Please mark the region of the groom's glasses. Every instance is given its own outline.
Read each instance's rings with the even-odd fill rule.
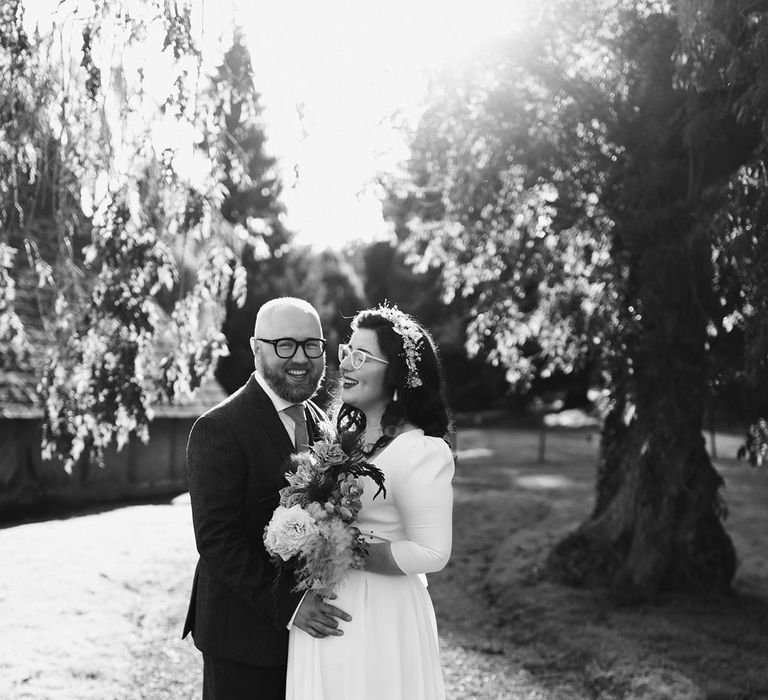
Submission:
[[[376,361],[385,364],[389,364],[388,361],[369,354],[362,350],[349,348],[351,347],[346,344],[340,344],[338,348],[338,357],[341,364],[346,358],[350,358],[351,365],[353,369],[360,369],[368,359]]]
[[[268,339],[256,338],[261,342],[267,343],[273,345],[275,352],[279,358],[286,359],[292,358],[297,352],[299,346],[301,346],[307,358],[314,359],[321,357],[325,351],[327,340],[319,338],[311,338],[301,341],[291,338]]]

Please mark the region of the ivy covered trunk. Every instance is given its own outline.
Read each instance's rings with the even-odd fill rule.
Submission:
[[[719,491],[724,482],[714,468],[706,450],[702,430],[707,388],[706,319],[701,303],[703,272],[707,270],[704,241],[697,242],[699,248],[677,230],[644,237],[645,246],[632,254],[636,295],[628,307],[636,313],[634,332],[624,331],[622,344],[626,352],[614,357],[613,402],[604,424],[598,473],[596,504],[590,519],[556,546],[549,559],[550,570],[572,584],[607,585],[629,591],[652,593],[668,590],[710,590],[728,587],[736,568],[735,550],[722,522],[725,508]]]

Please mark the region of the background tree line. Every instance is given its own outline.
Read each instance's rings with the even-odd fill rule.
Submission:
[[[601,389],[602,444],[594,515],[553,550],[548,570],[567,581],[650,591],[728,586],[735,569],[735,552],[723,524],[722,483],[701,438],[705,415],[717,411],[747,429],[744,454],[759,464],[767,450],[768,246],[765,235],[766,55],[766,2],[720,1],[601,0],[588,6],[569,0],[521,3],[528,17],[459,70],[435,76],[402,173],[383,174],[384,206],[396,237],[330,252],[298,246],[286,226],[276,163],[269,155],[248,52],[237,29],[217,69],[206,72],[193,37],[189,4],[145,4],[141,16],[121,2],[94,1],[92,16],[82,18],[74,60],[61,62],[63,32],[29,36],[24,29],[22,0],[9,0],[0,13],[0,368],[29,367],[32,350],[15,302],[17,288],[33,279],[44,330],[51,339],[40,386],[47,452],[74,460],[146,431],[153,400],[181,400],[211,369],[229,392],[240,386],[253,367],[247,343],[259,305],[277,294],[296,294],[317,304],[331,343],[330,361],[356,309],[388,299],[413,313],[434,330],[446,361],[456,409],[522,406],[532,392],[563,385],[578,402],[590,386]],[[136,49],[154,45],[175,77],[161,104],[152,101]]]

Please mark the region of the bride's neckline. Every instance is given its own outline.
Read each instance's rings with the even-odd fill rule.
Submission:
[[[390,441],[377,451],[369,454],[366,451],[367,447],[369,449],[376,443],[365,443],[362,447],[367,459],[373,459],[380,456],[385,451],[400,437],[411,432],[420,431],[421,428],[409,424],[395,434]]]

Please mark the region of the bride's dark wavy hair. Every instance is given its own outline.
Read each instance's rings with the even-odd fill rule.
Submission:
[[[408,369],[404,349],[403,337],[395,331],[391,319],[392,309],[387,309],[385,314],[374,308],[361,311],[354,318],[351,324],[352,332],[360,328],[374,331],[384,358],[389,361],[384,377],[384,390],[391,396],[381,420],[383,435],[372,448],[371,452],[381,448],[394,438],[399,425],[407,421],[422,429],[426,435],[443,438],[450,446],[453,433],[452,419],[446,398],[446,385],[444,372],[435,343],[428,331],[409,315],[397,310],[402,317],[417,328],[421,337],[417,346],[418,354],[416,365],[422,385],[413,387],[408,384]],[[335,412],[338,430],[362,435],[366,426],[364,412],[348,404],[342,402]]]

